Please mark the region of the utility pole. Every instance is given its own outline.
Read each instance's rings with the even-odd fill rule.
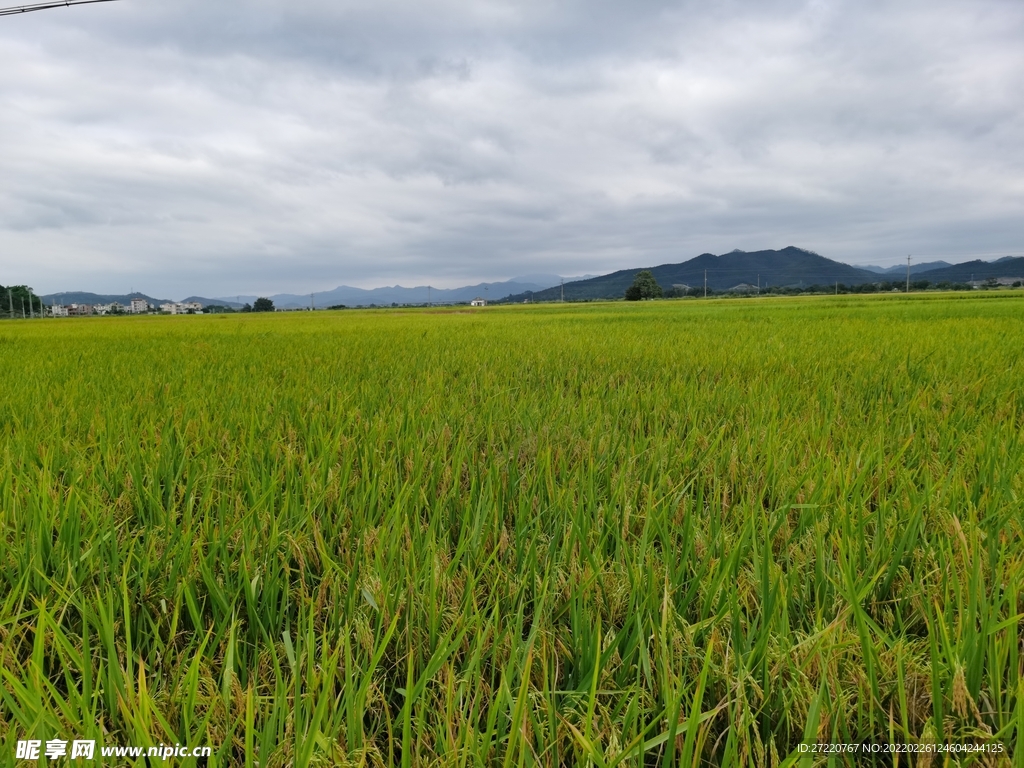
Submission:
[[[838,293],[838,281],[836,281],[835,294],[837,297]]]
[[[21,297],[22,319],[26,319],[25,307],[24,296]]]
[[[564,279],[562,279],[561,281],[560,279],[561,293],[561,302],[565,303],[564,302]]]
[[[9,314],[11,319],[14,319],[13,301],[11,288],[8,289],[9,299]]]
[[[757,295],[759,295],[760,291],[760,283],[759,274],[758,272],[757,279]]]
[[[315,294],[311,293],[311,311],[315,311]]]
[[[428,306],[430,306],[431,302],[431,288],[428,284]]]
[[[707,271],[705,268],[704,273],[704,297],[707,298]]]
[[[910,287],[910,269],[911,257],[909,254],[907,257],[907,275],[906,288],[906,292],[909,293]]]

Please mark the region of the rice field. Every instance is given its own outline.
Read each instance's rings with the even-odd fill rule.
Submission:
[[[494,308],[471,312],[437,309],[3,322],[0,345],[7,373],[0,391],[0,765],[14,765],[17,739],[95,739],[102,743],[211,745],[210,766],[689,766],[864,765],[864,757],[800,752],[801,743],[987,744],[990,751],[874,757],[877,765],[1024,765],[1024,513],[1024,295],[1006,294],[646,302]]]

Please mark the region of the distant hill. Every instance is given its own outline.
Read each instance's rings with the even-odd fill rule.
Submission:
[[[875,266],[857,267],[837,262],[805,249],[790,246],[780,250],[734,251],[720,255],[705,253],[687,261],[650,267],[640,266],[594,277],[588,275],[578,279],[549,274],[527,275],[501,282],[483,283],[451,289],[394,286],[371,289],[363,289],[342,285],[332,290],[315,293],[315,307],[320,308],[337,305],[356,306],[427,303],[428,299],[437,304],[469,302],[480,296],[490,302],[555,301],[561,297],[563,279],[565,300],[621,298],[639,270],[650,269],[661,286],[667,290],[678,284],[701,289],[706,275],[708,288],[714,291],[734,290],[745,292],[757,288],[844,284],[849,286],[888,280],[899,281],[906,273],[906,265],[883,268]],[[911,264],[911,274],[915,279],[956,283],[993,278],[1024,278],[1024,257],[1007,256],[994,261],[978,260],[952,265],[942,261]],[[43,304],[105,304],[116,302],[126,306],[133,298],[141,298],[156,306],[171,301],[138,292],[120,295],[70,291],[42,296]],[[242,295],[218,298],[191,296],[182,301],[219,305],[237,309],[254,302],[257,296]],[[310,307],[310,295],[282,294],[270,296],[276,307],[283,309]]]
[[[436,303],[452,303],[469,302],[478,297],[491,301],[497,301],[511,295],[532,291],[542,291],[561,280],[557,275],[538,275],[533,277],[541,282],[531,282],[522,278],[502,282],[484,283],[452,289],[429,288],[425,286],[409,287],[395,286],[372,289],[363,289],[343,285],[332,290],[315,293],[313,299],[317,308],[339,305],[353,306],[388,306],[392,304],[421,304],[430,301]],[[275,307],[284,309],[310,306],[311,298],[309,294],[276,294],[269,297],[274,303]],[[257,297],[245,295],[228,299],[216,299],[212,302],[238,307],[238,301],[252,303]]]
[[[888,267],[884,267],[872,265],[859,265],[859,268],[873,272],[883,276],[892,277],[900,275],[906,275],[906,264]],[[951,266],[950,263],[943,261],[935,261],[931,262],[924,262],[917,264],[912,263],[910,271],[912,276],[922,272]]]
[[[658,282],[665,290],[679,284],[703,288],[706,273],[708,289],[722,291],[746,284],[763,287],[829,285],[838,282],[848,285],[854,285],[879,281],[879,274],[831,260],[807,250],[791,246],[780,250],[766,250],[754,252],[735,251],[718,256],[706,253],[681,263],[619,270],[610,274],[565,284],[565,300],[620,298],[641,269],[650,269]],[[560,299],[561,287],[554,287],[546,290],[509,297],[509,301],[521,301],[529,298],[535,301],[552,301]]]
[[[998,260],[990,262],[979,260],[975,260],[938,269],[926,271],[915,275],[920,279],[926,279],[933,283],[944,282],[966,282],[972,280],[986,280],[990,278],[1010,277],[1024,279],[1024,257],[1004,257]]]
[[[425,303],[429,300],[438,303],[451,303],[468,302],[478,297],[494,302],[512,294],[542,290],[559,283],[561,279],[574,280],[578,278],[562,278],[557,275],[540,274],[521,277],[502,282],[484,283],[452,289],[429,288],[425,286],[406,288],[401,286],[385,287],[368,290],[341,285],[333,290],[315,293],[315,306],[319,308],[336,305],[357,306]],[[44,304],[105,304],[116,302],[126,305],[134,298],[142,298],[156,306],[173,300],[157,298],[138,292],[126,295],[106,295],[77,291],[70,291],[42,296]],[[240,310],[246,303],[252,304],[258,297],[253,294],[227,297],[210,298],[199,296],[188,296],[182,302],[197,302],[204,306],[217,305]],[[284,309],[310,307],[310,294],[281,294],[270,295],[276,307]]]
[[[169,302],[169,299],[160,299],[138,292],[125,295],[106,295],[76,291],[50,294],[41,297],[46,306],[53,304],[65,305],[72,304],[108,304],[116,302],[126,306],[134,299],[145,299],[151,304],[157,305]]]
[[[198,303],[205,307],[211,305],[222,306],[240,310],[245,304],[223,299],[213,299],[197,296],[190,296],[184,299],[180,303]]]

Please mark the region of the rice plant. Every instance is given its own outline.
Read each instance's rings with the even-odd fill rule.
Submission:
[[[211,764],[249,766],[715,766],[864,764],[848,754],[810,755],[800,744],[877,742],[998,744],[1003,751],[926,755],[912,764],[1024,765],[1024,672],[1022,668],[1024,435],[1024,306],[1015,294],[653,302],[424,311],[370,311],[11,322],[0,340],[9,371],[0,398],[0,764],[14,764],[17,739],[92,738],[108,744],[211,744]],[[874,764],[908,765],[888,755]]]

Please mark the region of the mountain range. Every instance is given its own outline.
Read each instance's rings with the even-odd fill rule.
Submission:
[[[791,246],[783,249],[751,252],[737,250],[721,255],[705,253],[687,261],[640,268],[649,269],[663,289],[679,286],[703,288],[705,284],[709,290],[724,291],[743,285],[754,286],[825,285],[837,282],[852,285],[879,281],[879,275],[873,272],[831,260],[811,251]],[[564,286],[566,300],[576,300],[621,297],[639,270],[633,267],[587,280],[569,283]],[[552,288],[529,295],[510,297],[511,301],[530,299],[537,301],[558,300],[561,290]]]
[[[269,297],[279,309],[308,308],[312,301],[316,307],[322,308],[339,305],[358,306],[426,303],[430,301],[442,304],[468,302],[478,297],[493,301],[524,292],[540,291],[560,283],[590,278],[591,275],[563,278],[557,275],[532,274],[501,282],[484,283],[452,289],[429,288],[425,286],[407,288],[399,286],[365,289],[342,285],[332,290],[308,294],[274,294]],[[121,295],[109,295],[78,291],[69,291],[42,296],[43,304],[106,304],[117,302],[127,306],[132,299],[141,298],[156,306],[173,301],[137,292]],[[210,298],[190,295],[181,302],[197,302],[205,306],[216,305],[239,309],[247,303],[252,304],[258,297],[254,295],[236,295],[238,296]]]
[[[649,269],[663,289],[679,286],[702,289],[706,283],[708,289],[713,291],[748,290],[756,286],[794,287],[827,286],[838,283],[850,286],[878,282],[887,278],[899,283],[906,271],[887,270],[885,274],[831,260],[809,250],[791,246],[782,249],[747,252],[737,250],[721,255],[706,253],[684,262],[622,270],[587,280],[564,284],[564,300],[621,298],[640,269]],[[975,261],[915,272],[911,270],[912,277],[918,280],[926,279],[933,283],[958,282],[1024,275],[1024,257],[1005,257],[993,262]],[[509,301],[556,301],[562,296],[559,287],[511,297]]]
[[[832,260],[806,249],[790,246],[782,249],[748,252],[737,250],[721,255],[705,253],[683,262],[625,269],[604,275],[567,278],[549,274],[526,275],[502,282],[483,283],[451,289],[396,286],[366,289],[342,285],[332,290],[309,295],[277,294],[269,297],[279,309],[308,308],[312,302],[317,307],[437,303],[444,304],[469,302],[478,297],[490,302],[553,301],[561,299],[572,300],[620,298],[641,269],[650,269],[658,283],[666,290],[678,285],[701,289],[705,286],[714,291],[760,287],[831,285],[838,283],[850,286],[889,280],[899,283],[906,274],[906,267],[853,266]],[[933,283],[1024,277],[1024,257],[1009,256],[993,261],[976,260],[954,265],[941,261],[911,264],[911,276],[917,280],[926,279]],[[168,301],[137,292],[125,295],[101,295],[84,292],[65,292],[43,296],[44,303],[91,304],[117,302],[127,305],[132,298],[144,298],[155,306]],[[255,301],[256,296],[241,296],[210,298],[191,296],[183,300],[238,308]]]
[[[279,294],[270,296],[276,307],[284,309],[309,307],[313,303],[318,307],[339,306],[388,306],[392,304],[458,303],[469,302],[478,297],[491,302],[522,293],[541,291],[565,281],[578,281],[592,276],[565,278],[555,275],[537,274],[519,277],[508,281],[478,284],[451,289],[443,289],[426,286],[404,287],[399,285],[370,289],[363,289],[343,285],[329,291],[317,292],[313,295]],[[238,302],[251,304],[257,297],[242,295],[215,299],[214,303],[236,306]]]
[[[928,279],[931,283],[950,282],[965,282],[991,279],[996,278],[1015,278],[1024,279],[1024,257],[1013,257],[1007,256],[994,261],[974,260],[927,271],[911,275],[919,279]]]
[[[94,305],[99,304],[108,304],[116,302],[126,306],[134,299],[144,299],[149,303],[157,306],[172,300],[156,298],[140,292],[135,292],[128,294],[100,294],[78,291],[68,291],[44,295],[40,297],[44,305],[49,306],[53,304],[61,305],[80,304]]]
[[[901,275],[906,275],[907,267],[904,265],[898,265],[886,267],[871,265],[861,265],[860,268],[882,275],[897,277]],[[910,267],[911,276],[921,272],[952,266],[950,263],[943,261],[935,261],[931,262],[912,263]]]

